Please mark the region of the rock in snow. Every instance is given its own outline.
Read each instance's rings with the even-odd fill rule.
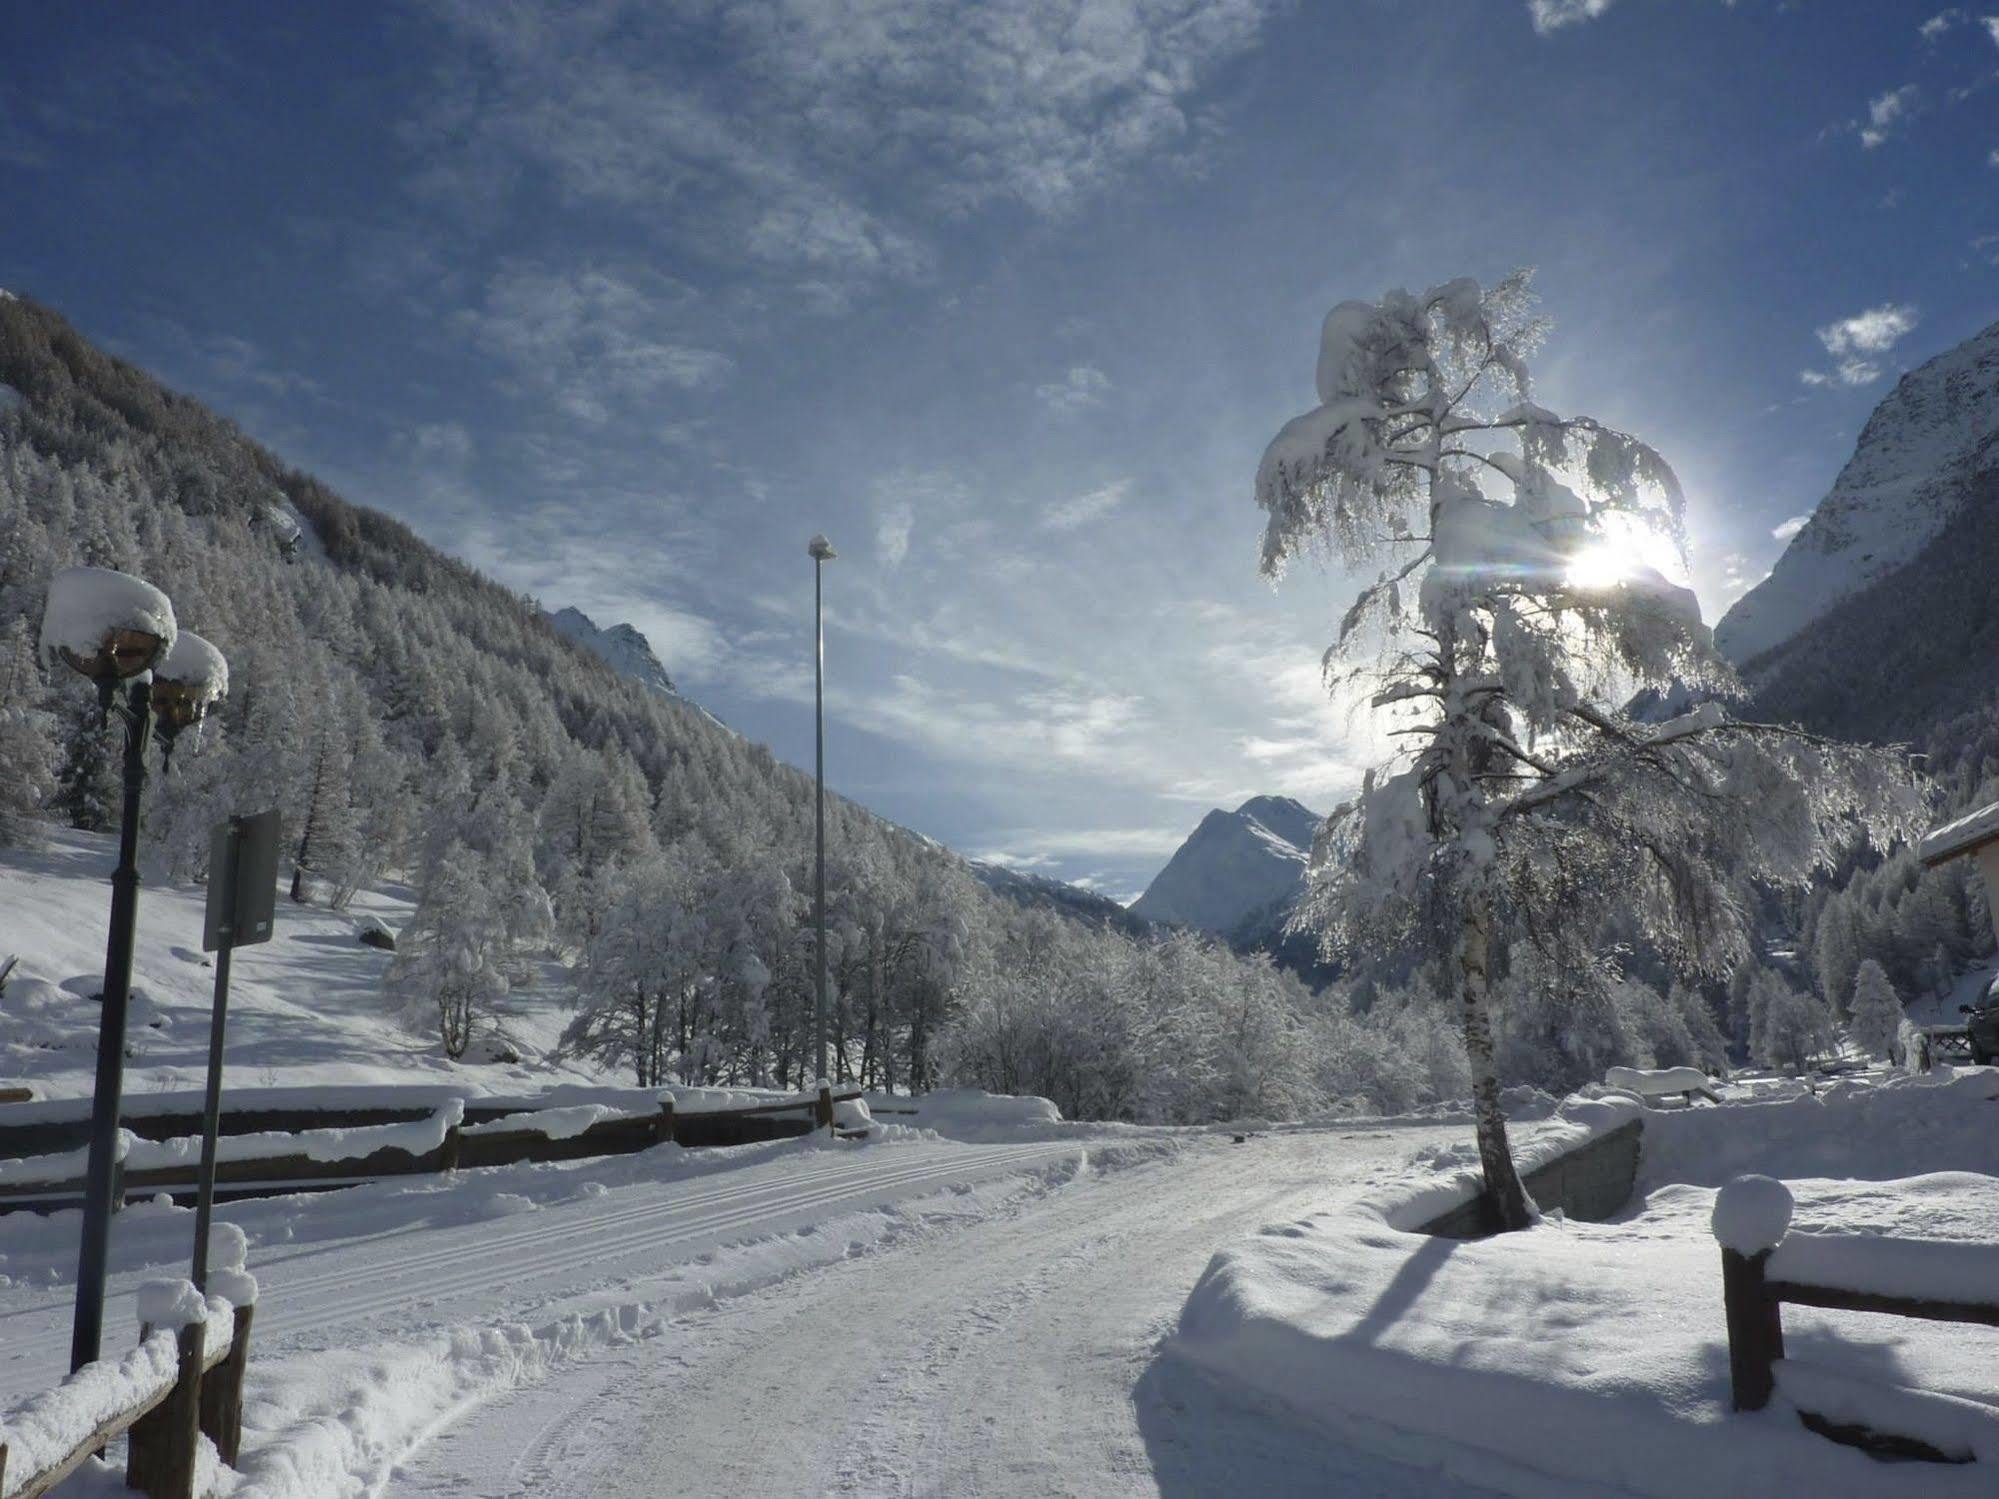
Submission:
[[[560,634],[601,658],[618,673],[656,692],[677,695],[677,690],[669,675],[652,650],[646,636],[629,624],[620,624],[602,630],[583,612],[573,607],[566,607],[548,615],[550,622]]]
[[[1130,910],[1147,919],[1224,934],[1235,930],[1249,917],[1279,903],[1288,904],[1302,887],[1314,836],[1322,818],[1293,799],[1259,795],[1232,811],[1211,810]]]
[[[1905,376],[1869,418],[1853,455],[1806,525],[1794,537],[1769,577],[1738,600],[1716,627],[1715,642],[1724,655],[1740,666],[1792,637],[1848,597],[1914,558],[1959,512],[1976,491],[1972,476],[1993,466],[1999,450],[1999,322]]]

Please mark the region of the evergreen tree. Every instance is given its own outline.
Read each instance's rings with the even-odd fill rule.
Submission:
[[[1870,958],[1859,965],[1852,984],[1851,1032],[1855,1043],[1866,1053],[1882,1058],[1891,1057],[1905,1010],[1881,965]]]

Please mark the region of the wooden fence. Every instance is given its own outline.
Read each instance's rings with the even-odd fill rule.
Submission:
[[[335,1189],[404,1175],[633,1153],[664,1143],[707,1149],[810,1134],[835,1105],[862,1097],[858,1088],[718,1110],[677,1111],[671,1095],[662,1096],[655,1114],[626,1114],[602,1119],[577,1132],[552,1134],[536,1125],[537,1110],[517,1104],[504,1110],[465,1104],[465,1122],[450,1124],[436,1149],[416,1152],[392,1145],[340,1159],[316,1159],[302,1144],[298,1152],[217,1161],[217,1201]],[[20,1180],[0,1185],[0,1212],[21,1209],[46,1212],[78,1206],[83,1189],[82,1177],[65,1175],[51,1180]],[[178,1201],[190,1200],[195,1190],[196,1161],[120,1171],[117,1200],[166,1194]],[[340,1109],[340,1126],[355,1128],[420,1122],[429,1110],[392,1106],[376,1110]],[[244,1122],[267,1127],[272,1111],[262,1110],[243,1115],[224,1115],[223,1137],[246,1133]],[[518,1119],[519,1128],[491,1128]]]
[[[176,1373],[173,1381],[103,1417],[77,1444],[18,1482],[9,1499],[42,1499],[116,1437],[127,1436],[127,1487],[153,1499],[194,1499],[199,1436],[207,1436],[224,1462],[233,1465],[240,1453],[244,1384],[254,1306],[233,1307],[229,1341],[208,1348],[206,1323],[197,1321],[174,1332]],[[7,1492],[9,1447],[0,1443],[0,1492]],[[138,1358],[155,1331],[142,1326]],[[69,1380],[87,1379],[97,1366],[87,1366]]]
[[[1782,1306],[1787,1304],[1999,1327],[1999,1303],[1865,1287],[1870,1279],[1878,1281],[1882,1244],[1892,1243],[1898,1279],[1917,1284],[1961,1285],[1966,1255],[1988,1258],[1984,1282],[1999,1289],[1999,1247],[1926,1240],[1883,1240],[1880,1236],[1789,1233],[1789,1191],[1765,1177],[1740,1178],[1724,1187],[1716,1209],[1717,1237],[1723,1237],[1730,1194],[1745,1190],[1760,1194],[1766,1213],[1761,1232],[1722,1245],[1722,1276],[1733,1407],[1740,1412],[1765,1409],[1776,1386],[1776,1364],[1785,1358]],[[1917,1438],[1800,1411],[1801,1422],[1823,1435],[1884,1457],[1966,1463],[1970,1454],[1945,1452]]]

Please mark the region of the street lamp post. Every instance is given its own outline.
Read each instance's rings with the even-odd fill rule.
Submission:
[[[815,891],[816,974],[815,991],[815,1087],[820,1087],[819,1127],[830,1128],[832,1123],[823,1085],[828,1079],[827,1037],[828,1015],[827,947],[825,913],[825,841],[823,685],[824,675],[823,564],[838,556],[824,534],[816,534],[808,543],[808,553],[814,559],[815,597],[815,818],[816,826]]]
[[[141,580],[108,569],[80,567],[63,570],[51,580],[41,636],[44,657],[59,657],[96,684],[107,717],[116,712],[124,728],[123,793],[118,860],[114,873],[100,1022],[72,1343],[72,1372],[95,1360],[100,1352],[109,1228],[116,1170],[124,1054],[139,880],[136,857],[147,744],[154,726],[152,668],[162,660],[178,633],[170,602],[164,594]]]

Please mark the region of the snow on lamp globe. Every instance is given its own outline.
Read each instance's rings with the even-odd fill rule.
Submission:
[[[165,757],[170,758],[179,734],[188,727],[198,727],[212,704],[227,694],[229,682],[227,662],[221,651],[205,638],[190,631],[181,632],[154,670],[152,702]]]

